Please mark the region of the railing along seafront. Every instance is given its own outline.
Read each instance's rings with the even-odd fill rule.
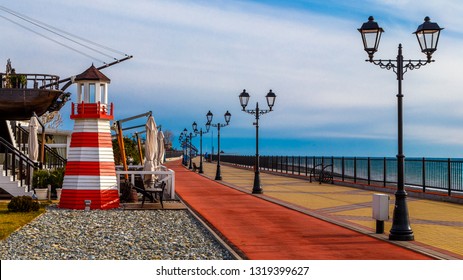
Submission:
[[[124,171],[122,166],[116,166],[117,182],[118,189],[120,194],[120,182],[121,178],[128,174],[131,183],[135,185],[135,178],[137,175],[141,176],[150,174],[156,176],[158,181],[166,181],[166,192],[171,200],[175,200],[175,172],[162,165],[159,170],[151,171],[144,171],[142,165],[128,165],[128,171]]]
[[[306,176],[312,178],[315,174],[328,173],[332,176],[334,180],[362,184],[387,186],[386,185],[397,184],[397,159],[384,157],[382,158],[370,157],[328,157],[306,156],[260,156],[260,170],[265,170],[269,171],[295,175]],[[420,189],[424,192],[432,190],[446,192],[449,197],[455,192],[463,193],[463,159],[439,158],[405,158],[405,186],[411,188]],[[255,156],[226,155],[221,155],[220,161],[229,163],[240,166],[249,167],[254,167],[255,161]],[[213,155],[213,160],[217,157]]]

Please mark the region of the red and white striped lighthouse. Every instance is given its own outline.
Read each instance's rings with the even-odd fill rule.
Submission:
[[[110,129],[110,122],[113,118],[113,104],[108,104],[108,85],[111,80],[93,66],[75,77],[74,81],[77,85],[77,104],[72,103],[72,110],[70,118],[75,121],[70,145],[59,207],[71,209],[110,209],[119,207],[119,196]]]

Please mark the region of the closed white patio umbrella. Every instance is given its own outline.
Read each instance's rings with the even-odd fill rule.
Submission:
[[[158,165],[158,169],[164,163],[165,149],[164,135],[162,131],[158,132],[158,155],[157,159]]]
[[[145,156],[145,161],[143,171],[152,171],[156,170],[156,165],[158,149],[157,137],[157,127],[153,116],[150,116],[147,121],[146,127]],[[154,180],[154,176],[150,174],[145,174],[144,179],[145,183],[149,186],[153,186]]]
[[[29,130],[28,149],[29,157],[32,161],[37,162],[38,158],[39,150],[38,139],[38,135],[37,137],[39,123],[36,117],[34,115],[30,120],[29,126]]]

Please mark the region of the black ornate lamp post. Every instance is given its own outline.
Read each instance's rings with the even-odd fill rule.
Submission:
[[[185,127],[184,132],[185,134],[187,139],[189,140],[189,167],[187,167],[191,170],[193,168],[192,165],[192,138],[195,137],[192,132],[188,132],[188,131]]]
[[[188,132],[185,127],[182,133],[183,133],[185,140],[185,155],[184,166],[188,167],[188,163],[189,159],[188,158],[190,153],[189,150],[189,139]]]
[[[185,133],[184,134],[183,130],[179,137],[179,141],[182,147],[183,152],[182,163],[182,164],[186,166],[186,145],[187,139]]]
[[[256,128],[256,147],[255,164],[255,168],[254,166],[255,172],[254,181],[252,193],[255,194],[259,194],[263,193],[260,182],[260,169],[259,148],[259,116],[271,112],[275,102],[276,96],[271,90],[267,93],[266,98],[269,109],[267,110],[260,110],[259,107],[258,102],[256,102],[256,108],[253,110],[246,110],[246,107],[248,104],[250,96],[244,89],[243,92],[239,96],[240,102],[242,107],[242,111],[255,116],[255,120],[254,124]]]
[[[226,124],[216,123],[218,124],[212,124],[213,115],[210,110],[206,115],[207,119],[207,123],[213,127],[217,127],[218,131],[218,142],[217,161],[217,166],[215,180],[222,180],[221,172],[220,167],[220,128],[229,125],[231,114],[227,111],[224,115],[225,120]]]
[[[398,92],[397,96],[398,104],[398,143],[397,166],[397,190],[395,194],[395,204],[393,216],[393,222],[389,237],[390,240],[394,240],[409,241],[414,240],[414,235],[410,225],[407,205],[406,200],[407,194],[404,188],[404,161],[405,157],[403,153],[403,127],[402,82],[404,74],[409,70],[417,69],[435,60],[431,60],[432,54],[436,51],[440,33],[443,28],[440,28],[437,23],[430,22],[430,18],[426,16],[424,23],[419,26],[414,34],[416,34],[422,52],[427,55],[427,61],[417,60],[404,60],[402,53],[402,45],[399,43],[398,54],[396,60],[374,60],[373,57],[378,48],[382,32],[384,31],[374,20],[373,16],[370,16],[367,23],[366,21],[358,31],[361,33],[365,51],[369,54],[369,59],[367,61],[379,66],[383,69],[392,70],[396,73],[398,84]]]
[[[203,172],[203,160],[202,143],[202,135],[208,133],[210,129],[210,122],[206,123],[206,130],[204,133],[201,127],[199,131],[198,131],[196,122],[193,122],[192,126],[193,130],[196,135],[199,134],[200,136],[200,164],[198,173],[202,174]]]

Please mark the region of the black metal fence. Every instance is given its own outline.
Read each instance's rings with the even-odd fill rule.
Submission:
[[[183,151],[166,151],[165,154],[166,158],[172,158],[179,157],[183,155]]]
[[[397,158],[349,157],[284,156],[260,156],[260,169],[288,174],[311,177],[322,172],[329,172],[332,177],[336,180],[373,185],[392,185],[397,183]],[[436,190],[445,191],[450,197],[453,192],[463,192],[463,159],[415,158],[405,158],[405,185],[408,187],[420,188],[424,193],[428,190]],[[255,163],[255,156],[221,155],[221,161],[247,167],[253,167]]]

